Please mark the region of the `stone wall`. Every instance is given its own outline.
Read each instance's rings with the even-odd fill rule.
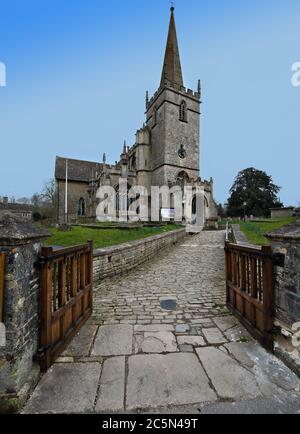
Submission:
[[[295,209],[291,207],[287,208],[281,208],[271,209],[271,218],[285,218],[293,216],[295,212]]]
[[[183,239],[187,234],[185,229],[178,230],[132,242],[124,244],[103,249],[96,250],[94,253],[94,286],[105,278],[110,277],[127,272],[157,255],[161,251]]]
[[[0,413],[15,412],[19,410],[27,398],[32,388],[37,382],[39,375],[39,365],[32,360],[38,348],[39,340],[39,297],[40,289],[38,271],[36,264],[40,253],[41,245],[40,240],[48,236],[46,232],[38,230],[30,224],[18,222],[13,216],[6,215],[0,218],[0,252],[5,253],[4,286],[4,318],[5,346],[0,347]]]
[[[90,199],[88,193],[88,183],[82,182],[78,182],[68,181],[68,208],[69,212],[68,217],[70,222],[77,221],[78,217],[78,207],[79,201],[82,197],[85,201],[86,209],[86,215],[87,217],[91,216],[91,210],[89,207],[90,203]],[[65,217],[64,213],[65,209],[65,181],[57,181],[58,200],[57,211],[58,212],[57,219],[60,223],[64,222]]]
[[[277,329],[275,348],[276,353],[282,358],[295,370],[300,374],[300,274],[300,220],[295,224],[289,225],[282,228],[267,235],[271,244],[273,253],[277,259],[275,269],[275,277],[274,281],[275,287],[275,325]]]

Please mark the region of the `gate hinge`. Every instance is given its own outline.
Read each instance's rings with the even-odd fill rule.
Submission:
[[[35,362],[40,363],[43,359],[45,355],[45,354],[50,347],[43,347],[39,348],[33,357],[33,359]]]

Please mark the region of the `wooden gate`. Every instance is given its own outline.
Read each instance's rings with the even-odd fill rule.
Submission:
[[[251,248],[233,244],[226,243],[226,274],[227,296],[227,305],[234,315],[238,317],[252,335],[265,347],[272,350],[273,348],[273,339],[272,335],[273,323],[273,261],[270,247],[264,247],[260,249]]]
[[[0,323],[3,322],[4,318],[3,317],[4,297],[4,271],[5,257],[4,253],[0,253]]]
[[[93,244],[90,240],[88,244],[64,249],[54,250],[51,248],[43,248],[40,259],[41,269],[41,302],[40,347],[37,357],[40,363],[41,369],[44,372],[48,370],[55,360],[65,349],[71,340],[90,316],[92,312],[93,298]]]

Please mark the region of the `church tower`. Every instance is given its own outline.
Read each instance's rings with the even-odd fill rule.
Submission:
[[[150,131],[152,148],[152,185],[161,186],[175,183],[184,177],[188,181],[197,180],[199,175],[200,106],[200,81],[196,92],[185,88],[183,79],[174,14],[174,7],[172,7],[167,43],[160,86],[158,90],[150,100],[147,99],[147,125]]]

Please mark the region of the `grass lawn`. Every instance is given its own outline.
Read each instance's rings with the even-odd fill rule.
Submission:
[[[241,222],[240,225],[241,230],[246,236],[249,242],[256,245],[269,245],[268,239],[265,236],[265,234],[274,230],[282,227],[296,221],[296,217],[288,217],[288,218],[272,220],[270,219],[266,219],[261,221],[249,222]]]
[[[68,247],[81,244],[85,244],[88,240],[94,240],[94,248],[100,248],[107,247],[149,237],[152,236],[181,228],[183,226],[177,225],[167,225],[169,226],[154,228],[141,228],[132,230],[108,229],[104,230],[80,227],[73,227],[72,231],[68,232],[62,232],[55,228],[50,229],[52,236],[46,240],[45,245],[50,246]]]

